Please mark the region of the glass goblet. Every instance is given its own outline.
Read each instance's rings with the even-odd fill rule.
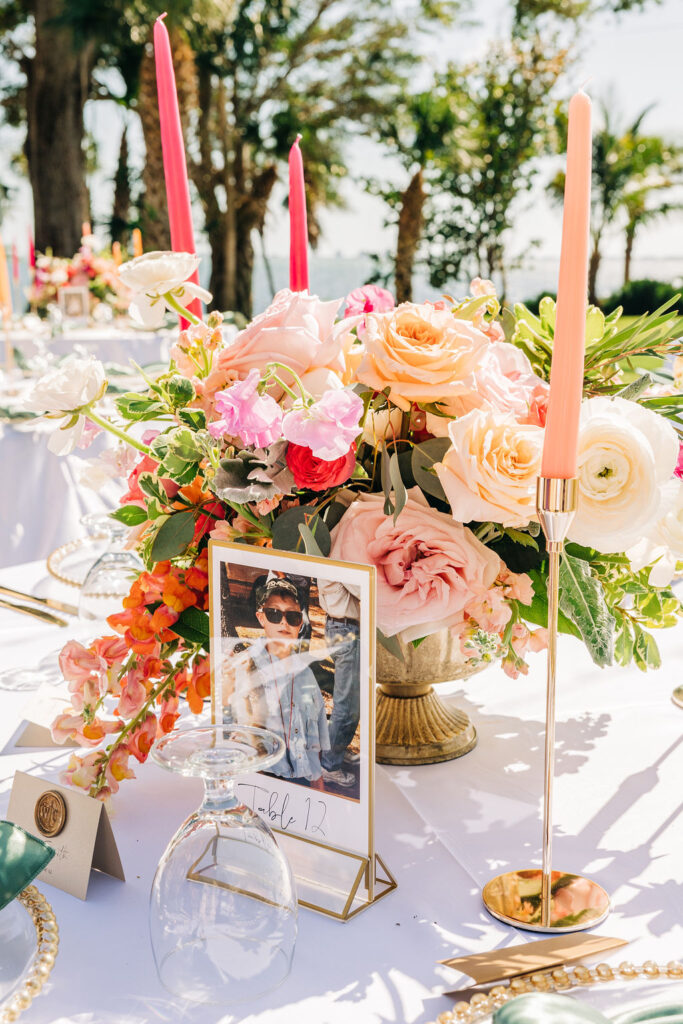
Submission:
[[[124,545],[129,533],[128,527],[107,516],[103,516],[97,522],[106,532],[108,538],[105,550],[89,569],[80,590],[78,608],[80,620],[105,620],[108,616],[121,610],[122,599],[128,595],[133,580],[142,567],[142,563],[132,551],[125,550]]]
[[[217,725],[178,730],[156,742],[151,755],[158,765],[183,775],[203,778],[205,789],[202,805],[181,826],[164,852],[155,875],[150,896],[150,936],[159,978],[172,994],[199,1002],[229,1005],[252,999],[277,986],[289,974],[297,933],[297,901],[291,870],[268,825],[235,795],[235,780],[240,775],[261,770],[279,761],[285,750],[281,738],[261,728]]]

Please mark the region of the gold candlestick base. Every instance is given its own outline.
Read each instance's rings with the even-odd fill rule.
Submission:
[[[486,908],[491,915],[504,923],[526,930],[547,933],[568,933],[592,928],[606,918],[610,910],[609,896],[601,886],[584,876],[552,871],[550,910],[547,922],[543,922],[543,873],[539,868],[507,872],[496,877],[485,885],[482,896]]]
[[[537,513],[546,541],[548,556],[548,650],[545,740],[542,869],[530,869],[507,872],[496,877],[485,886],[482,895],[487,911],[505,923],[527,930],[550,933],[574,932],[593,927],[606,917],[610,909],[609,898],[601,886],[586,877],[552,870],[553,815],[552,811],[555,753],[555,704],[560,560],[565,540],[575,513],[578,495],[578,480],[540,477],[537,483]]]

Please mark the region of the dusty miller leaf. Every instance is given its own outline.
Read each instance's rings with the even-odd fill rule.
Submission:
[[[614,646],[616,623],[607,606],[601,585],[592,573],[589,563],[571,555],[565,551],[561,560],[559,581],[560,593],[560,608],[564,613],[578,628],[595,664],[602,667],[613,664],[614,659]]]

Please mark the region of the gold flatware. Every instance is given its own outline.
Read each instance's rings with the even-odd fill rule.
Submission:
[[[13,589],[0,584],[0,593],[8,596],[12,598],[19,598],[40,604],[52,609],[63,612],[70,615],[78,616],[78,609],[74,606],[49,597],[40,597]]]
[[[0,599],[0,607],[19,612],[42,620],[49,623],[64,627],[68,625],[67,621],[49,612],[42,609],[14,603]]]

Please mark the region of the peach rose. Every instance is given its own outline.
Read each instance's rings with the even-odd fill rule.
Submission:
[[[418,488],[413,488],[395,524],[392,517],[383,514],[384,496],[377,493],[360,495],[351,505],[332,532],[331,558],[374,565],[377,570],[377,621],[379,627],[388,637],[399,633],[404,641],[419,638],[462,621],[464,607],[475,595],[490,588],[503,566],[499,557],[475,538],[474,534],[447,515],[433,509],[427,504]]]
[[[481,410],[475,410],[455,421],[450,422],[448,431],[452,444],[441,462],[434,467],[447,495],[455,519],[461,522],[496,522],[506,526],[523,526],[536,517],[536,479],[540,473],[543,429],[537,426],[517,424],[510,415],[501,415]]]
[[[453,399],[472,390],[474,371],[483,351],[489,343],[485,335],[469,321],[456,318],[450,311],[438,309],[430,304],[418,305],[406,302],[390,312],[381,314],[371,313],[367,316],[364,338],[364,354],[357,373],[359,380],[379,392],[389,387],[391,402],[406,410],[415,402],[428,403]]]
[[[474,371],[472,387],[443,406],[443,412],[452,417],[462,417],[474,409],[488,409],[497,413],[508,413],[518,422],[544,426],[549,390],[549,386],[533,372],[530,362],[521,350],[507,342],[494,342],[487,347]],[[442,416],[427,414],[427,429],[436,436],[447,436],[449,421]]]
[[[283,362],[299,375],[318,367],[325,367],[343,375],[344,363],[340,340],[334,322],[341,300],[325,302],[304,292],[293,292],[285,289],[277,293],[271,305],[254,319],[234,340],[215,357],[212,370],[205,382],[205,393],[213,394],[237,376],[243,380],[253,367],[262,371],[269,362]]]

